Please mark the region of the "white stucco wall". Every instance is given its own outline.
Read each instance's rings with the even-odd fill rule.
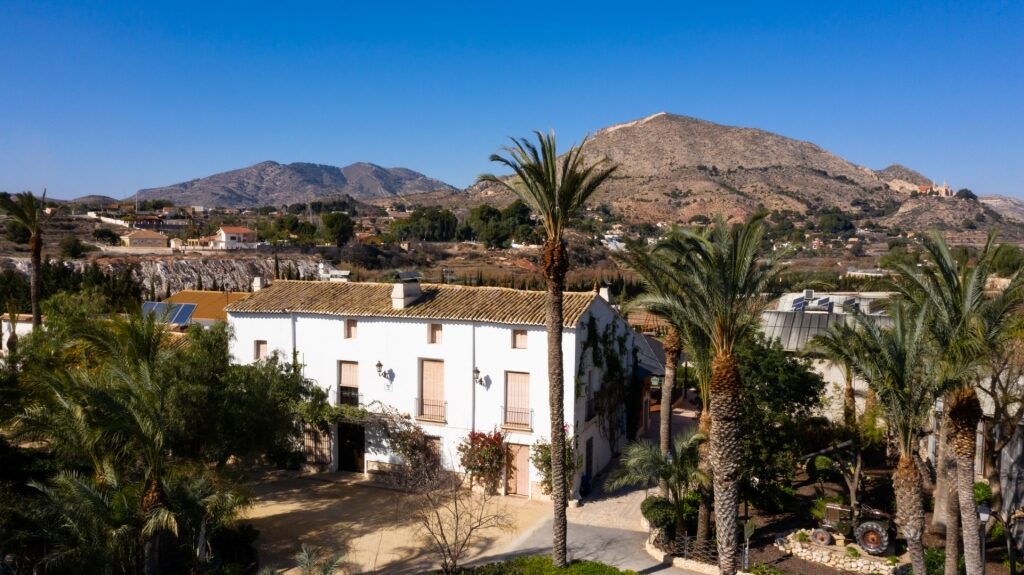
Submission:
[[[254,361],[255,341],[266,340],[270,352],[276,351],[289,360],[293,349],[298,350],[298,361],[304,365],[304,375],[329,392],[332,402],[336,400],[339,361],[357,361],[361,404],[368,405],[377,401],[414,416],[417,411],[416,399],[420,394],[420,361],[427,358],[444,361],[446,423],[418,421],[427,434],[441,438],[442,454],[447,466],[458,469],[457,445],[470,430],[489,431],[501,426],[505,401],[505,372],[529,372],[533,432],[507,431],[507,442],[529,446],[550,436],[548,394],[546,330],[541,326],[517,326],[476,322],[445,322],[440,344],[428,344],[428,328],[430,320],[358,317],[354,318],[312,314],[253,314],[229,313],[228,318],[235,336],[230,347],[234,362],[247,363]],[[563,337],[565,384],[565,420],[579,430],[579,454],[583,454],[587,438],[594,437],[594,473],[609,464],[612,449],[600,435],[597,418],[585,423],[585,397],[577,398],[575,375],[582,345],[577,341],[585,337],[589,314],[593,314],[602,330],[608,322],[620,322],[619,330],[632,334],[624,320],[603,300],[597,300],[576,328],[565,329]],[[528,330],[527,349],[512,349],[512,328]],[[365,461],[385,463],[396,461],[390,453],[375,451],[368,444]],[[358,321],[356,338],[347,339],[343,337],[346,318]],[[531,496],[538,496],[535,485],[540,479],[538,471],[530,466]],[[478,368],[485,385],[473,385],[473,366]],[[376,362],[381,362],[390,379],[378,377]]]

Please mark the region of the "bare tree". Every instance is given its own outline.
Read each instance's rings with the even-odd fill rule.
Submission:
[[[510,515],[498,496],[485,491],[477,492],[469,488],[460,474],[447,470],[418,468],[403,470],[408,485],[418,483],[413,494],[410,513],[430,547],[437,555],[443,573],[456,573],[460,563],[473,548],[474,544],[486,530],[508,531],[512,526]]]

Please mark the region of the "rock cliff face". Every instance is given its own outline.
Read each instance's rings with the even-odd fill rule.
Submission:
[[[205,289],[226,289],[234,291],[246,291],[250,289],[254,277],[274,278],[275,265],[273,256],[223,257],[171,257],[147,256],[139,257],[100,258],[94,261],[104,270],[116,270],[131,265],[135,270],[134,275],[143,286],[147,294],[152,290],[158,299],[163,299],[168,292],[172,293],[184,289],[197,289],[200,285]],[[314,256],[282,255],[279,259],[279,266],[282,276],[290,272],[292,277],[311,279],[316,276],[320,259]],[[28,258],[11,258],[6,260],[0,260],[0,269],[11,267],[27,275],[30,267]],[[65,264],[80,269],[89,264],[82,259]]]

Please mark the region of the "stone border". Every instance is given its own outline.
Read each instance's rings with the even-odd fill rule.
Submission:
[[[665,553],[656,547],[653,543],[650,538],[645,540],[645,550],[655,560],[662,564],[670,564],[675,567],[703,575],[719,575],[720,572],[717,566],[677,557]],[[749,573],[741,571],[737,571],[737,575],[750,575]]]
[[[858,548],[859,555],[855,557],[847,555],[846,548],[856,544],[834,545],[824,546],[811,541],[803,542],[798,539],[798,533],[806,533],[809,539],[810,534],[808,530],[800,529],[795,531],[784,537],[780,537],[775,540],[774,545],[779,551],[790,554],[801,559],[833,568],[854,573],[869,575],[873,574],[894,575],[901,572],[901,564],[893,565],[886,559],[869,555],[862,550]]]

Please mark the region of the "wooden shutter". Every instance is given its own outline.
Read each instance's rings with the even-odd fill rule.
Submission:
[[[339,386],[341,387],[358,388],[358,362],[341,361],[339,364]]]
[[[433,402],[444,402],[444,365],[443,361],[437,360],[422,360],[421,391],[423,400]]]
[[[527,330],[513,330],[513,345],[512,345],[514,349],[526,349],[527,345]]]
[[[259,340],[255,341],[254,352],[254,358],[258,360],[266,358],[268,354],[268,348],[266,340]]]
[[[529,399],[529,373],[506,372],[506,405],[508,409],[523,410],[528,410],[530,406]]]
[[[346,320],[345,327],[345,338],[348,339],[355,338],[357,334],[357,320],[351,319]]]
[[[442,340],[442,336],[443,328],[442,324],[429,324],[428,343],[433,344],[440,344]]]

